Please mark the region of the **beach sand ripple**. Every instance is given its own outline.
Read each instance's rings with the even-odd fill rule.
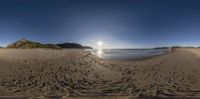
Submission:
[[[137,96],[135,97],[144,96],[158,96],[162,97],[173,96],[200,96],[200,60],[199,56],[200,50],[198,49],[190,51],[191,50],[177,50],[167,54],[161,56],[157,56],[152,58],[140,60],[124,61],[118,61],[103,59],[91,54],[87,51],[78,49],[55,50],[47,49],[0,49],[0,96],[27,96],[31,97],[50,96],[59,96],[63,97],[74,96]]]

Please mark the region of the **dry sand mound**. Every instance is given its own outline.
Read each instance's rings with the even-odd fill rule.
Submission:
[[[3,96],[72,96],[139,96],[198,96],[200,92],[200,73],[200,58],[189,52],[180,50],[162,56],[156,57],[150,59],[135,61],[113,61],[99,58],[93,55],[86,51],[82,50],[58,50],[36,49],[28,49],[24,50],[8,49],[0,49],[0,95]]]

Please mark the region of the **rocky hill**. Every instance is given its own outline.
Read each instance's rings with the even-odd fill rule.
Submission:
[[[59,49],[60,47],[53,44],[44,44],[33,41],[28,40],[24,39],[22,39],[18,41],[7,46],[7,48],[13,48],[22,49],[37,48],[48,48]]]
[[[63,44],[58,44],[56,45],[62,48],[78,48],[83,49],[81,48],[85,49],[83,48],[87,49],[91,49],[91,47],[85,46],[79,45],[81,44],[73,43],[61,43]]]
[[[92,47],[88,46],[83,46],[85,50],[86,49],[94,49]]]
[[[22,39],[17,41],[16,42],[11,44],[6,47],[8,48],[12,48],[21,49],[25,49],[40,48],[49,48],[56,49],[67,48],[71,48],[86,49],[91,49],[91,47],[85,46],[79,45],[81,44],[74,43],[70,43],[56,44],[43,44],[38,42],[32,41],[26,39]]]
[[[56,45],[62,48],[82,48],[83,46],[79,44],[73,43],[65,43],[61,44],[58,44]]]

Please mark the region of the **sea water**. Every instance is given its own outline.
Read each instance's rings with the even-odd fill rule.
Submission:
[[[138,59],[142,59],[150,57],[164,54],[169,52],[169,50],[167,49],[91,49],[90,51],[91,53],[103,58],[111,59],[116,60],[127,60]]]

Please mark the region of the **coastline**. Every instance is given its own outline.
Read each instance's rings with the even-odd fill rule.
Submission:
[[[199,81],[198,80],[200,76],[199,72],[200,70],[200,58],[194,55],[194,52],[200,53],[200,49],[194,49],[192,54],[190,50],[184,49],[179,49],[166,54],[152,57],[147,59],[127,61],[116,61],[104,59],[98,57],[91,54],[87,51],[83,50],[74,50],[70,49],[64,50],[57,50],[35,49],[0,49],[0,96],[22,96],[33,97],[48,96],[77,97],[86,97],[107,96],[105,97],[114,96],[119,97],[123,96],[144,97],[144,99],[150,99],[145,96],[154,97],[170,97],[172,96],[177,98],[180,97],[199,97],[200,95]]]

